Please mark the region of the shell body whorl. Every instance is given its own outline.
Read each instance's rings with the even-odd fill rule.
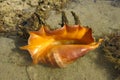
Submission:
[[[31,56],[33,60],[33,63],[43,63],[50,64],[54,66],[63,67],[67,65],[65,64],[69,64],[69,63],[74,61],[80,57],[85,55],[87,52],[96,48],[99,46],[102,40],[101,38],[98,42],[95,42],[93,37],[92,36],[92,32],[91,28],[83,27],[82,27],[79,25],[72,26],[64,25],[63,27],[56,30],[51,31],[45,27],[40,27],[42,28],[38,31],[36,31],[30,32],[30,36],[28,41],[28,45],[21,47],[21,49],[27,50],[29,51]]]

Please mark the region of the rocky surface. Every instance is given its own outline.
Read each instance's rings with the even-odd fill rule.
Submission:
[[[67,2],[69,0],[61,0],[63,1],[59,0],[0,0],[0,30],[1,28],[7,31],[12,31],[16,30],[16,26],[18,26],[18,23],[19,25],[22,21],[27,19],[30,18],[33,13],[37,12],[42,18],[43,19],[45,19],[49,17],[49,11],[51,10],[55,10],[59,11]]]

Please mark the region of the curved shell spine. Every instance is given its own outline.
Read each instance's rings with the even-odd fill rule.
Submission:
[[[33,60],[33,63],[43,63],[50,64],[54,66],[63,67],[67,65],[65,64],[69,64],[69,63],[74,61],[80,57],[86,54],[87,52],[96,48],[99,46],[102,40],[101,38],[98,42],[95,42],[93,37],[92,36],[92,32],[91,28],[85,27],[81,27],[80,25],[76,25],[72,26],[64,25],[63,27],[56,30],[50,31],[52,30],[50,30],[44,26],[38,31],[36,31],[30,32],[30,36],[28,41],[28,45],[21,47],[21,49],[28,50],[30,53]]]

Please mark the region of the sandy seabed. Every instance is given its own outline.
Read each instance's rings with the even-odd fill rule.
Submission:
[[[42,64],[36,65],[27,65],[31,63],[33,63],[32,62],[29,55],[28,56],[27,52],[21,51],[17,48],[23,43],[21,42],[16,42],[17,38],[8,38],[1,36],[0,39],[0,80],[120,80],[119,77],[117,78],[118,75],[111,64],[112,63],[107,62],[102,54],[103,53],[99,48],[93,51],[89,52],[89,54],[88,54],[83,57],[79,59],[75,62],[69,65],[65,68],[53,68],[41,65]],[[91,27],[94,33],[93,33],[95,37],[103,37],[107,34],[109,34],[115,31],[120,29],[120,5],[114,6],[115,4],[115,2],[113,6],[112,0],[76,0],[67,5],[65,9],[64,7],[64,10],[66,13],[71,26],[72,24],[73,26],[74,22],[72,15],[71,16],[70,11],[74,11],[80,18],[82,25],[88,26]],[[55,27],[60,23],[61,19],[61,14],[56,14],[55,11],[51,11],[50,14],[50,16],[46,21],[50,26]]]

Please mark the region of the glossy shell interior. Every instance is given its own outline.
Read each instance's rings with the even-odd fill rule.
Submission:
[[[92,36],[92,29],[87,27],[83,27],[79,25],[70,26],[66,25],[64,25],[64,26],[58,29],[52,31],[47,28],[48,27],[42,26],[41,29],[38,31],[34,31],[30,32],[30,36],[28,40],[28,45],[21,47],[21,49],[27,50],[29,51],[31,56],[33,60],[33,64],[34,62],[35,64],[40,62],[41,63],[52,64],[50,65],[56,66],[63,67],[67,64],[74,61],[75,60],[84,55],[89,51],[94,49],[97,48],[102,41],[102,39],[101,39],[97,42],[95,42],[93,37]]]

